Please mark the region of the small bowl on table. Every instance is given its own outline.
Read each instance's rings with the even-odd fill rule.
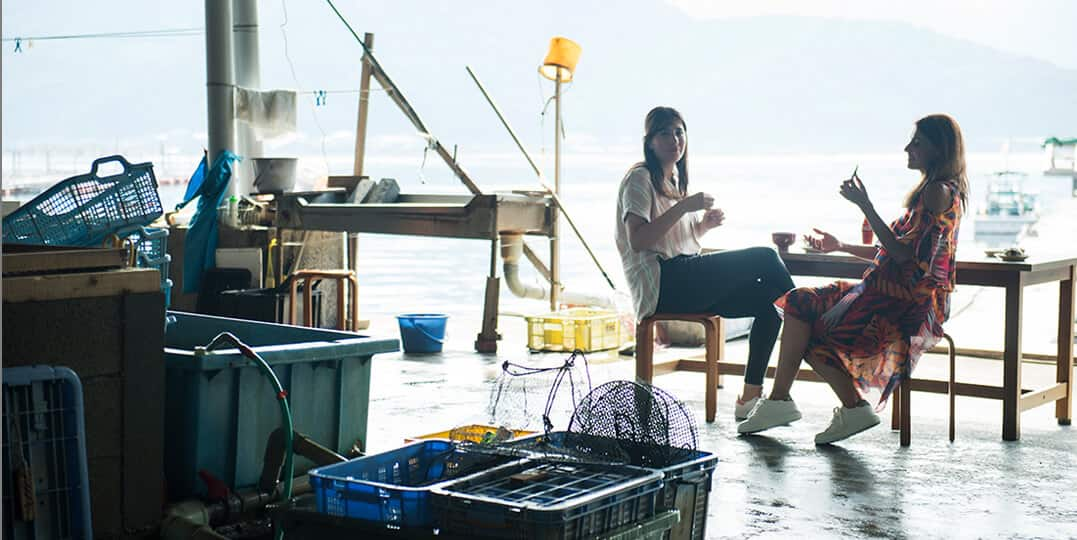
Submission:
[[[779,252],[784,253],[788,252],[789,248],[796,240],[796,234],[788,232],[776,232],[772,234],[772,241],[777,247]]]

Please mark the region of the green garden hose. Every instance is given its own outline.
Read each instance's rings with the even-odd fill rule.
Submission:
[[[287,399],[287,395],[275,373],[264,359],[259,356],[253,349],[228,332],[221,332],[204,348],[207,352],[217,348],[221,343],[229,342],[235,346],[241,353],[252,361],[271,382],[275,390],[280,407],[284,434],[285,459],[284,464],[284,481],[280,501],[285,503],[291,499],[294,470],[293,427],[293,421]],[[283,537],[283,528],[275,526],[275,538],[279,540]]]

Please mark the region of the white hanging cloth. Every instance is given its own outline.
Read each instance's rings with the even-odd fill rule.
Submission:
[[[234,94],[236,120],[247,122],[251,126],[256,138],[262,139],[272,138],[294,133],[296,129],[297,109],[296,92],[292,90],[255,90],[236,86]]]

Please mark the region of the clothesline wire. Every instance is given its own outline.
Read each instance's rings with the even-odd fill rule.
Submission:
[[[138,31],[114,32],[58,35],[2,37],[2,42],[25,41],[36,41],[82,39],[99,39],[122,38],[190,36],[200,35],[204,33],[204,28],[181,28],[177,29],[169,29]]]

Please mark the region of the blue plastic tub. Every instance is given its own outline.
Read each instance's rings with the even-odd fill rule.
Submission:
[[[397,316],[404,353],[434,353],[441,352],[443,347],[447,320],[448,316],[443,314],[403,314]]]
[[[167,312],[176,320],[167,326],[165,336],[166,391],[165,396],[165,469],[170,501],[202,494],[206,491],[198,472],[203,469],[233,489],[253,486],[259,481],[266,444],[270,433],[281,426],[279,406],[269,381],[249,360],[234,349],[220,349],[207,354],[197,350],[221,332],[230,332],[257,352],[271,366],[287,392],[296,431],[345,456],[355,444],[363,449],[366,439],[371,363],[374,354],[399,350],[397,339],[376,339],[345,332],[216,317],[181,312]],[[314,463],[296,456],[296,475],[306,472]]]
[[[93,538],[85,441],[84,415],[81,382],[73,371],[64,367],[26,366],[3,369],[3,538],[17,540],[63,538],[88,540]],[[16,470],[22,470],[34,493],[33,519],[29,521],[17,519]]]
[[[425,440],[384,453],[362,457],[346,462],[309,470],[311,485],[315,494],[317,512],[375,523],[392,528],[432,528],[433,522],[430,498],[432,489],[464,474],[503,464],[515,458],[469,453],[452,442],[444,440]]]

